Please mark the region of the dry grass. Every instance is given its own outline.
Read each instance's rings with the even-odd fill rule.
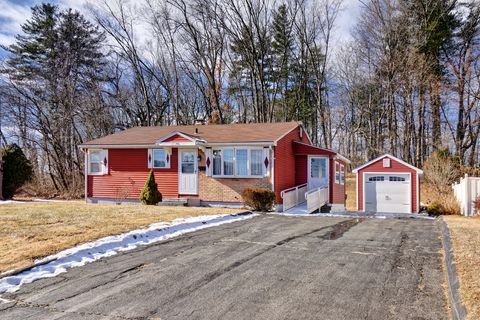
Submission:
[[[430,184],[422,182],[420,186],[420,196],[421,206],[427,206],[434,202],[440,203],[443,208],[443,215],[460,215],[460,208],[458,203],[454,196],[452,188],[446,188],[443,190],[439,190]]]
[[[460,285],[460,291],[462,299],[467,309],[468,315],[468,319],[480,319],[480,228],[480,217],[470,218],[459,216],[445,216],[444,218],[448,225],[451,234],[457,273],[459,277]]]
[[[348,173],[346,177],[346,186],[345,191],[347,196],[346,203],[346,207],[348,211],[357,211],[356,196],[356,175],[351,173]]]
[[[70,247],[106,236],[118,234],[134,229],[146,226],[152,223],[163,221],[171,221],[177,218],[204,215],[231,213],[239,212],[239,209],[176,207],[103,204],[87,204],[81,201],[70,201],[68,202],[29,203],[17,203],[0,205],[0,272],[31,265],[34,260],[57,252]]]

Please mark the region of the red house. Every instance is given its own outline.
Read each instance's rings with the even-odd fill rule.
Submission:
[[[415,213],[419,211],[419,180],[423,171],[389,154],[385,154],[351,171],[356,174],[357,186],[357,210],[362,211],[404,213]]]
[[[321,192],[325,198],[322,205],[326,204],[337,210],[345,210],[345,167],[349,160],[333,151],[313,146],[301,123],[297,122],[282,123],[171,126],[153,127],[136,127],[85,143],[80,146],[85,153],[85,197],[88,202],[119,201],[137,200],[145,182],[149,171],[153,169],[159,190],[165,199],[188,200],[193,203],[207,205],[215,204],[240,203],[242,189],[248,186],[258,186],[272,189],[276,195],[277,210],[282,210],[282,203],[288,209],[305,201],[310,193],[313,197]]]

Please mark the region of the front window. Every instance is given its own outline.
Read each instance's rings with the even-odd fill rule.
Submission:
[[[213,175],[222,175],[222,151],[220,150],[213,150]]]
[[[167,160],[166,155],[167,157],[167,152],[163,149],[156,149],[154,150],[153,151],[153,167],[156,168],[166,168],[167,166]]]
[[[247,176],[248,174],[248,150],[246,149],[236,149],[236,175],[241,176]]]
[[[234,175],[234,149],[224,149],[223,152],[224,159],[223,162],[224,163],[223,170],[223,175],[227,176],[231,176]]]
[[[253,176],[257,177],[263,175],[263,149],[255,148],[248,148],[245,147],[241,148],[220,148],[212,150],[213,165],[212,172],[213,176],[217,176],[248,177]]]
[[[259,176],[262,175],[263,164],[262,163],[263,154],[263,150],[256,149],[252,149],[250,155],[250,171],[251,175]]]
[[[99,175],[104,173],[105,162],[106,156],[106,150],[90,150],[88,154],[89,156],[89,174],[94,175]]]

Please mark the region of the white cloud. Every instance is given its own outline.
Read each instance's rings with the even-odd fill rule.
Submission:
[[[343,42],[347,41],[352,40],[352,30],[357,22],[359,18],[361,11],[361,4],[360,0],[344,0],[341,12],[339,14],[336,21],[336,26],[335,33],[334,37],[336,41]]]
[[[0,45],[10,45],[14,40],[14,35],[21,32],[21,24],[24,23],[26,18],[30,16],[30,5],[24,5],[16,4],[6,0],[0,0],[0,8],[2,8],[0,11]]]

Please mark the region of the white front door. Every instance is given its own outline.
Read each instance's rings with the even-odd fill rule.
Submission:
[[[193,195],[198,193],[198,177],[197,173],[198,169],[197,158],[197,150],[186,150],[179,149],[179,194],[184,195]]]
[[[328,157],[310,156],[308,158],[308,175],[307,179],[308,189],[309,190],[320,187],[329,187],[329,178]]]
[[[410,174],[396,173],[370,173],[365,175],[365,207],[364,205],[365,211],[395,213],[411,213],[411,187]]]

